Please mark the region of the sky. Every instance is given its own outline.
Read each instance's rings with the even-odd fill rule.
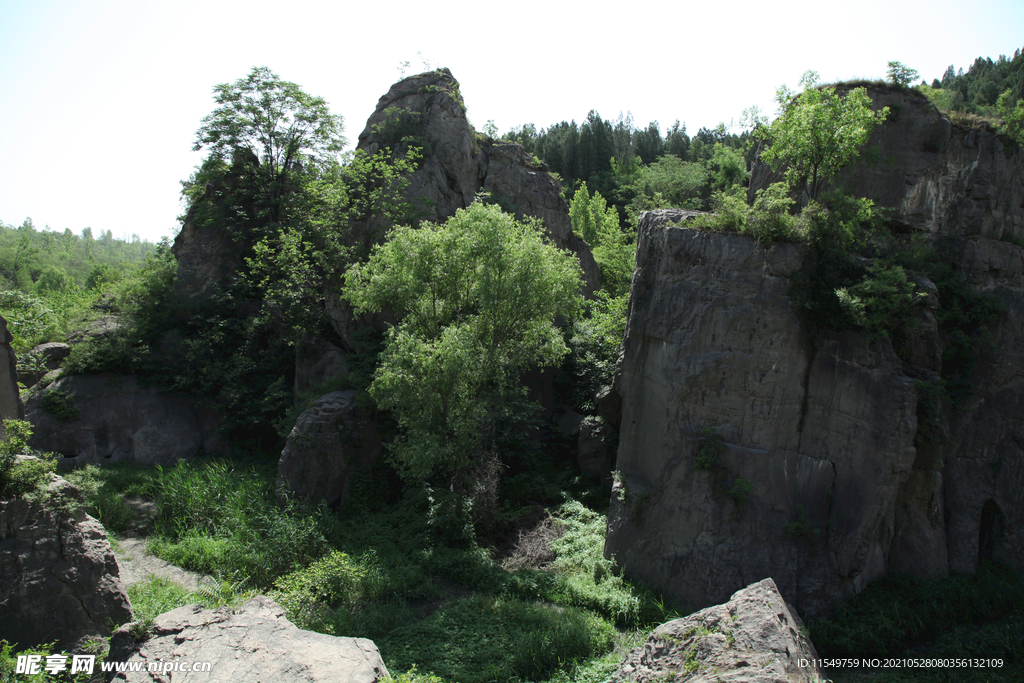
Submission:
[[[520,1],[513,3],[393,1],[384,3],[224,1],[0,0],[0,222],[17,225],[30,216],[38,229],[111,231],[116,239],[136,235],[153,242],[180,230],[180,181],[188,178],[203,156],[191,150],[202,118],[213,109],[212,86],[242,78],[255,66],[265,66],[310,94],[322,97],[345,119],[346,137],[354,142],[379,99],[399,77],[401,62],[410,62],[406,76],[435,67],[448,67],[459,82],[471,122],[479,130],[492,119],[501,133],[528,122],[543,127],[564,120],[582,121],[593,108],[608,120],[630,112],[638,127],[656,119],[663,131],[679,118],[690,132],[739,119],[744,108],[754,105],[773,114],[775,90],[784,83],[795,90],[804,71],[815,69],[824,81],[884,78],[888,60],[902,61],[930,82],[951,65],[966,69],[978,56],[995,58],[1024,47],[1024,1],[980,0],[971,4],[943,0],[785,1],[578,3]]]

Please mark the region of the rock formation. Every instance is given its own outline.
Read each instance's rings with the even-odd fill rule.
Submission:
[[[728,602],[661,625],[652,632],[643,646],[629,653],[612,679],[637,683],[656,683],[668,680],[684,683],[815,683],[822,680],[821,671],[812,663],[818,658],[814,646],[807,637],[800,619],[785,602],[771,578],[766,579],[735,593]]]
[[[372,154],[389,144],[386,123],[389,115],[402,126],[403,132],[426,146],[422,167],[412,174],[406,196],[415,203],[425,199],[426,219],[435,222],[443,221],[469,205],[481,190],[489,192],[504,208],[517,214],[541,219],[553,244],[576,253],[583,269],[588,288],[596,289],[599,283],[598,268],[587,244],[572,233],[567,204],[561,196],[559,186],[543,164],[536,161],[520,145],[495,141],[476,132],[468,122],[458,83],[448,69],[440,69],[398,81],[379,101],[358,139],[357,149]]]
[[[504,207],[522,216],[539,217],[555,245],[574,252],[581,262],[589,292],[599,287],[599,270],[587,244],[572,233],[567,204],[561,196],[558,182],[518,144],[497,142],[474,131],[468,121],[458,82],[446,68],[400,80],[381,98],[358,138],[357,150],[372,154],[392,144],[416,144],[424,148],[421,166],[412,174],[406,197],[423,211],[425,219],[438,223],[452,216],[458,209],[470,206],[479,191],[488,191]],[[205,298],[241,268],[241,256],[248,247],[242,230],[233,234],[194,207],[187,214],[172,248],[179,265],[175,289],[186,298]],[[352,226],[352,239],[369,247],[383,239],[389,224],[383,216],[372,216],[367,222]],[[205,198],[231,192],[243,182],[240,159],[221,178],[206,189]],[[328,311],[330,319],[343,321],[349,314],[345,305],[337,311]]]
[[[381,441],[376,425],[358,405],[356,390],[330,392],[301,414],[287,439],[279,461],[276,488],[277,500],[282,503],[291,496],[308,497],[333,505],[342,505],[348,497],[352,476],[356,473],[370,468],[381,452]]]
[[[970,127],[952,122],[938,111],[925,96],[914,90],[881,84],[872,84],[866,88],[874,109],[889,106],[890,113],[885,124],[876,128],[858,162],[842,172],[832,184],[842,187],[855,196],[869,197],[879,205],[896,210],[898,219],[909,228],[935,234],[984,237],[999,240],[1024,240],[1024,157],[1014,144],[982,122]],[[781,178],[766,165],[757,161],[752,168],[748,197],[751,201],[756,191]]]
[[[29,445],[45,452],[54,452],[73,460],[74,465],[120,461],[153,465],[173,463],[180,459],[192,459],[200,450],[210,455],[220,451],[220,420],[216,413],[197,404],[196,399],[182,394],[162,394],[155,389],[142,387],[134,376],[100,374],[81,376],[63,376],[29,398],[26,407],[27,419],[32,422],[34,433]],[[54,415],[54,403],[65,408],[61,415]]]
[[[19,394],[18,381],[17,358],[11,345],[13,336],[7,328],[7,321],[0,315],[0,419],[21,419],[25,413]],[[0,428],[0,435],[4,434],[1,426]]]
[[[236,609],[225,607],[209,610],[199,605],[187,605],[156,617],[147,637],[141,641],[134,639],[132,625],[123,626],[111,637],[108,662],[170,663],[211,663],[210,670],[191,677],[188,673],[133,672],[119,673],[111,680],[135,683],[175,680],[180,676],[200,678],[211,683],[234,683],[241,681],[284,683],[374,683],[389,674],[374,643],[368,639],[338,637],[297,629],[284,615],[284,610],[270,598],[258,596]]]
[[[971,397],[959,405],[934,407],[926,386],[942,380],[944,343],[935,321],[936,287],[922,276],[916,285],[928,295],[907,363],[899,360],[887,339],[872,340],[851,330],[810,339],[787,291],[803,260],[803,245],[764,246],[737,234],[699,232],[685,227],[685,212],[651,212],[642,218],[624,344],[616,382],[622,405],[617,471],[606,548],[631,573],[690,606],[714,605],[745,584],[771,576],[790,603],[811,614],[860,591],[871,581],[891,573],[934,579],[952,571],[973,572],[981,558],[993,557],[1024,568],[1024,505],[1019,494],[1024,468],[1024,250],[1016,244],[1024,224],[1024,155],[992,132],[952,124],[914,93],[882,87],[870,90],[877,106],[887,104],[897,113],[872,138],[884,161],[879,168],[863,162],[842,178],[848,189],[894,209],[894,223],[926,233],[939,255],[976,291],[996,295],[1008,309],[993,331],[994,345],[982,353],[970,376]],[[772,179],[762,167],[752,175],[752,192]]]
[[[80,649],[90,639],[109,636],[116,626],[131,620],[132,612],[119,575],[119,570],[102,524],[81,511],[71,518],[42,504],[18,498],[0,500],[0,638],[27,647],[56,641],[55,651]],[[50,499],[75,500],[81,498],[78,490],[62,478],[52,475],[48,493]]]
[[[71,348],[68,344],[57,342],[48,342],[35,347],[26,354],[30,360],[34,361],[32,367],[18,371],[18,380],[27,388],[31,388],[47,374],[60,368],[62,361],[69,355]]]

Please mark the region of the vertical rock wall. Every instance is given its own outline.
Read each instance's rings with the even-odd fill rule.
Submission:
[[[617,384],[623,399],[617,467],[621,476],[614,489],[606,548],[631,573],[691,607],[720,603],[742,587],[770,576],[800,609],[812,612],[884,575],[895,523],[897,495],[914,462],[913,440],[916,427],[916,390],[887,342],[868,343],[860,334],[847,333],[824,339],[813,349],[787,293],[790,279],[802,263],[803,247],[781,244],[766,249],[747,237],[660,226],[650,213],[641,224],[626,335]],[[709,428],[723,436],[724,448],[710,472],[696,464]]]
[[[1024,247],[1024,152],[983,125],[971,128],[952,123],[916,92],[880,86],[868,90],[876,106],[891,106],[890,120],[875,133],[865,157],[836,181],[850,191],[891,209],[895,223],[927,235],[943,259],[977,292],[996,295],[1006,307],[989,347],[979,342],[969,399],[942,406],[925,388],[942,380],[944,340],[936,322],[935,286],[923,279],[918,283],[929,295],[908,363],[900,362],[887,340],[872,341],[852,331],[809,340],[787,291],[803,257],[800,245],[766,247],[736,234],[710,234],[668,225],[686,218],[653,211],[642,218],[626,333],[616,385],[622,399],[622,425],[606,548],[630,573],[657,587],[673,599],[696,607],[723,602],[731,592],[770,575],[790,602],[811,615],[889,573],[936,579],[951,571],[972,573],[982,559],[993,558],[1024,569]],[[710,428],[720,433],[724,446],[711,470],[698,466],[698,457],[707,446]],[[761,164],[752,172],[751,195],[778,177]],[[921,431],[920,415],[940,415]]]

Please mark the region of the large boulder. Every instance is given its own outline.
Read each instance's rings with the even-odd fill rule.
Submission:
[[[734,593],[728,602],[661,625],[652,632],[643,646],[630,652],[612,679],[640,683],[657,683],[668,680],[684,683],[816,683],[824,678],[815,663],[817,654],[798,615],[788,606],[771,579],[766,579]]]
[[[82,511],[71,517],[43,504],[18,497],[0,500],[0,637],[23,648],[55,641],[55,651],[81,649],[89,640],[110,635],[117,626],[131,620],[132,611],[119,574],[119,568],[102,525]],[[78,490],[62,478],[52,475],[47,498],[73,502],[81,497]]]
[[[26,417],[33,424],[34,434],[29,445],[42,451],[53,452],[74,460],[63,464],[68,465],[125,461],[151,465],[173,463],[180,459],[190,459],[201,452],[212,454],[220,451],[220,418],[214,411],[198,404],[195,398],[182,394],[164,394],[153,388],[142,387],[135,376],[99,375],[61,376],[45,390],[37,392],[27,401]]]
[[[381,452],[381,441],[376,424],[358,404],[358,391],[349,390],[328,393],[300,415],[287,439],[279,461],[275,495],[282,504],[290,497],[307,497],[322,501],[330,505],[342,505],[347,500],[353,475],[371,467]]]
[[[178,675],[145,671],[148,663],[210,663],[210,670],[196,676],[210,683],[235,683],[242,681],[253,683],[374,683],[389,674],[374,643],[366,639],[337,637],[298,629],[285,617],[283,609],[268,597],[258,596],[236,609],[225,607],[209,610],[199,605],[187,605],[156,617],[145,640],[139,641],[133,636],[134,625],[125,625],[111,637],[108,662],[142,663],[143,671],[118,673],[112,680],[136,683],[176,680]]]

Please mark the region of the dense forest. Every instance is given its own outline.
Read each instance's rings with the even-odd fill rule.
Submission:
[[[191,395],[220,410],[230,454],[210,454],[163,469],[90,466],[67,476],[87,491],[87,508],[115,533],[133,524],[125,493],[151,498],[158,505],[149,548],[163,558],[221,580],[221,594],[200,596],[153,579],[132,594],[138,620],[199,599],[230,604],[256,591],[274,596],[301,628],[374,639],[397,681],[603,681],[651,626],[687,610],[621,575],[602,548],[611,479],[579,473],[575,442],[531,398],[530,373],[544,368],[558,410],[600,423],[598,396],[612,382],[623,334],[641,212],[670,207],[707,211],[691,225],[703,230],[740,232],[764,242],[802,242],[816,259],[795,297],[810,331],[854,328],[899,346],[919,296],[912,270],[928,271],[959,308],[941,321],[952,340],[948,358],[968,358],[975,334],[1000,315],[997,303],[971,292],[890,227],[871,201],[828,186],[890,112],[874,110],[863,88],[836,89],[807,72],[800,93],[781,89],[773,122],[752,109],[739,125],[702,128],[691,137],[685,124],[637,126],[629,115],[608,121],[592,110],[584,121],[519,126],[499,139],[519,144],[557,177],[575,235],[586,242],[600,270],[601,287],[585,297],[580,264],[555,247],[535,220],[504,211],[501,198],[481,193],[474,203],[438,224],[424,220],[424,202],[409,196],[410,179],[432,150],[416,133],[416,113],[391,112],[373,131],[386,145],[343,155],[342,121],[323,102],[264,68],[214,88],[215,109],[200,123],[194,146],[207,156],[184,185],[186,233],[218,234],[231,273],[197,293],[185,291],[170,243],[116,240],[110,235],[0,225],[0,307],[24,362],[35,343],[60,340],[98,316],[116,316],[117,329],[73,345],[64,372],[134,374],[150,387]],[[940,584],[885,582],[840,615],[809,623],[820,653],[902,653],[913,647],[964,648],[976,623],[930,604],[939,593],[967,602],[1011,595],[986,618],[1018,639],[1024,579],[1000,568]],[[311,500],[275,498],[276,462],[301,413],[330,391],[359,391],[360,406],[382,427],[386,455],[353,483],[351,499],[338,509]],[[987,118],[1010,139],[1024,145],[1024,56],[984,60],[916,87],[943,110]],[[296,352],[311,339],[323,340],[341,354],[347,372],[296,391]],[[783,175],[748,203],[747,186],[757,157]],[[878,612],[891,612],[909,594],[921,603],[894,618],[888,643],[874,635]],[[831,147],[813,146],[802,127],[808,119],[837,133]],[[912,70],[891,62],[892,87],[908,87]],[[954,402],[965,388],[950,381],[942,400]],[[964,636],[948,644],[939,628]]]

